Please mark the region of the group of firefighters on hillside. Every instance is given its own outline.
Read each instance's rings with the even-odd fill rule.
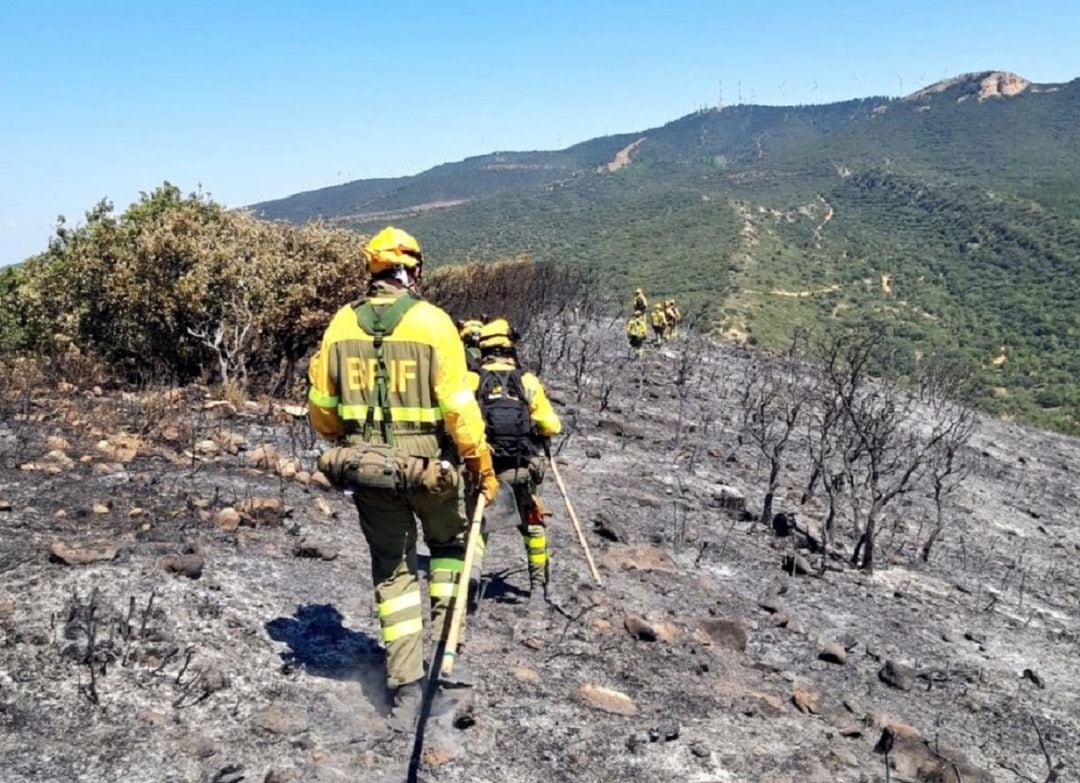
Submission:
[[[375,604],[386,654],[387,683],[391,694],[391,726],[406,732],[438,685],[471,685],[467,669],[457,661],[472,572],[477,574],[487,537],[482,515],[504,485],[512,492],[528,566],[530,614],[552,605],[545,510],[538,493],[549,463],[595,582],[600,578],[550,452],[549,441],[563,427],[537,376],[521,367],[517,351],[519,335],[506,318],[484,316],[453,322],[446,312],[420,297],[423,257],[418,241],[405,231],[389,226],[372,237],[363,248],[368,281],[363,295],[335,313],[309,366],[309,416],[312,427],[332,445],[319,457],[318,466],[331,483],[353,497],[370,555]],[[427,575],[432,637],[443,663],[436,681],[434,666],[425,691],[424,611],[417,545],[417,519],[429,554]],[[674,336],[682,317],[672,299],[653,307],[652,326],[658,344]],[[639,351],[646,338],[646,295],[637,289],[629,336]]]
[[[682,322],[683,316],[674,299],[668,299],[662,302],[655,302],[649,314],[648,300],[642,288],[637,288],[634,293],[633,310],[626,327],[627,336],[631,347],[639,359],[643,354],[651,324],[655,344],[659,345],[678,336],[678,328]]]
[[[421,298],[419,288],[423,258],[418,241],[405,231],[389,226],[372,237],[363,249],[368,280],[365,294],[335,313],[309,366],[309,418],[314,429],[333,445],[319,458],[319,470],[354,499],[362,532],[370,549],[376,608],[386,653],[387,681],[392,697],[391,724],[405,731],[418,713],[424,695],[424,624],[417,549],[417,517],[429,552],[427,579],[433,640],[447,640],[448,618],[460,585],[469,585],[464,563],[482,553],[483,535],[466,551],[471,516],[481,502],[489,506],[503,484],[512,490],[529,570],[530,609],[542,609],[551,599],[544,507],[539,498],[548,440],[562,429],[539,378],[519,366],[516,331],[505,318],[467,319],[456,325],[444,311]],[[471,679],[459,662],[453,669],[459,685]],[[461,648],[455,645],[443,655],[455,656]]]

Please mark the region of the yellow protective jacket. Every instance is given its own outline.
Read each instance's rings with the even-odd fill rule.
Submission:
[[[653,327],[659,329],[667,326],[667,317],[665,311],[660,308],[653,308],[651,315],[651,323]]]
[[[562,430],[561,422],[545,392],[543,385],[537,376],[530,372],[525,372],[520,376],[530,410],[530,417],[540,438],[549,438],[559,434]],[[500,358],[496,360],[488,360],[482,366],[481,370],[496,371],[508,371],[516,369],[516,363],[508,359]],[[474,392],[479,388],[480,378],[479,373],[469,373],[469,388]]]
[[[383,353],[387,369],[392,430],[399,452],[424,457],[437,457],[448,435],[462,458],[473,457],[487,449],[483,419],[467,376],[464,348],[454,324],[444,310],[422,300],[408,310],[392,333],[384,338]],[[324,333],[320,348],[309,364],[309,418],[314,429],[325,439],[359,441],[369,406],[373,403],[377,362],[372,335],[366,334],[357,321],[355,302],[339,309]],[[377,309],[388,306],[406,292],[384,283],[376,283],[366,299]],[[375,408],[375,421],[382,422],[383,409]]]
[[[643,338],[647,336],[647,325],[645,321],[644,316],[629,318],[626,329],[628,336],[633,337]]]

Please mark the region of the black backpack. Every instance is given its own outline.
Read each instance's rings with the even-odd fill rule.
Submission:
[[[496,459],[527,459],[535,455],[532,419],[520,369],[508,370],[481,370],[477,397],[486,425],[487,438]]]

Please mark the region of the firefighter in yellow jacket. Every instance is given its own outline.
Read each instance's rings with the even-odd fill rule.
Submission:
[[[480,342],[482,361],[480,371],[470,376],[486,423],[487,435],[493,454],[494,469],[499,480],[512,488],[520,521],[519,528],[527,554],[531,601],[537,605],[541,596],[550,602],[553,596],[550,585],[544,508],[539,498],[539,488],[544,478],[545,464],[541,449],[542,442],[561,432],[562,426],[537,375],[519,368],[516,350],[517,334],[505,319],[499,318],[485,325],[481,331]]]
[[[459,335],[465,347],[467,369],[473,373],[479,368],[481,353],[479,347],[479,341],[480,331],[486,319],[486,316],[481,319],[470,318],[458,321]]]
[[[667,324],[667,338],[672,339],[678,337],[678,328],[682,321],[682,314],[674,299],[665,300],[664,307],[664,313]]]
[[[633,312],[635,316],[639,315],[643,316],[647,312],[648,304],[648,300],[642,288],[638,287],[635,291],[634,295]]]
[[[651,314],[650,321],[657,345],[661,344],[667,337],[668,322],[664,307],[662,303],[656,302],[653,307]]]
[[[633,316],[628,320],[626,330],[629,343],[637,358],[642,358],[644,351],[644,347],[648,334],[648,328],[645,319],[644,312]]]
[[[387,661],[387,682],[393,694],[394,715],[409,719],[421,701],[423,670],[423,616],[417,558],[416,514],[430,553],[429,584],[434,639],[441,639],[449,608],[461,576],[468,523],[464,487],[454,463],[461,457],[472,485],[490,501],[499,489],[480,411],[468,382],[464,350],[454,323],[444,311],[418,297],[422,260],[420,245],[410,234],[389,226],[374,236],[364,249],[370,281],[363,299],[340,308],[325,331],[319,351],[310,363],[309,416],[314,430],[339,447],[328,450],[318,464],[331,480],[354,495],[363,534],[370,548],[376,604]]]

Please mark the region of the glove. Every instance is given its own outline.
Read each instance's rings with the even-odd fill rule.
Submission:
[[[494,501],[499,489],[499,482],[494,473],[490,449],[485,449],[472,457],[466,458],[465,463],[470,482],[478,489],[488,505]]]

